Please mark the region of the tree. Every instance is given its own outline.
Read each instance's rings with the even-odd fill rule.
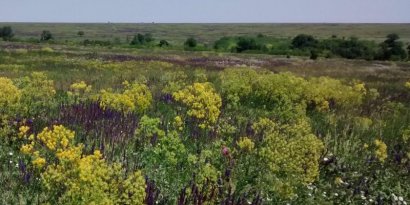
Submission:
[[[43,41],[47,41],[53,39],[53,36],[51,32],[47,30],[43,30],[42,34],[41,35],[41,39],[39,40]]]
[[[153,37],[154,36],[150,33],[148,33],[144,34],[144,36],[145,42],[149,43],[155,40]]]
[[[401,39],[400,38],[397,34],[393,33],[386,36],[387,39],[382,43],[380,44],[381,50],[379,57],[380,60],[403,60],[407,58],[407,56],[406,52],[403,48],[403,43],[397,40]]]
[[[191,37],[187,39],[184,44],[186,47],[193,48],[197,46],[197,40],[195,38]]]
[[[159,46],[162,47],[166,47],[170,45],[169,42],[168,42],[165,40],[160,40]]]
[[[293,48],[305,49],[306,48],[314,48],[317,46],[318,42],[313,36],[304,34],[299,34],[299,35],[295,37],[292,41],[292,44]]]
[[[311,50],[310,53],[310,59],[315,60],[318,58],[318,54],[316,50]]]
[[[410,60],[410,45],[408,45],[407,50],[408,56],[408,60]]]
[[[133,45],[143,45],[147,43],[149,43],[155,40],[152,35],[153,34],[148,33],[144,34],[138,33],[136,36],[135,34],[130,44]]]
[[[1,28],[0,31],[0,37],[5,41],[7,41],[11,39],[14,35],[12,28],[9,26],[5,26]]]
[[[85,32],[84,34],[84,31],[78,31],[77,35],[81,37],[84,36]]]
[[[238,40],[236,49],[238,53],[240,53],[247,50],[255,50],[259,49],[259,47],[256,42],[254,38],[246,37],[239,37],[239,40]]]

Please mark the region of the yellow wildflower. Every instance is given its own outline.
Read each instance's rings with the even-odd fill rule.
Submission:
[[[250,139],[246,137],[244,137],[240,139],[237,143],[241,150],[243,150],[247,152],[249,152],[253,150],[255,146],[254,142]]]
[[[377,158],[380,162],[384,162],[387,157],[387,146],[383,141],[376,139],[374,142],[374,143],[376,147],[375,154]]]
[[[44,158],[40,157],[39,157],[34,160],[32,162],[35,167],[40,168],[44,167],[45,163],[46,165],[46,160]]]

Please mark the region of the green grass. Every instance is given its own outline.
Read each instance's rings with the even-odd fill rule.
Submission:
[[[301,33],[310,34],[320,38],[328,38],[334,35],[341,37],[346,37],[354,36],[368,40],[383,41],[388,33],[395,33],[399,34],[404,42],[410,42],[410,24],[268,24],[264,23],[258,24],[187,24],[141,23],[137,24],[127,23],[0,23],[0,26],[11,25],[15,32],[17,38],[34,38],[39,39],[40,35],[43,30],[49,30],[53,33],[56,40],[61,41],[69,40],[80,41],[87,38],[105,40],[112,40],[117,37],[123,42],[137,33],[152,33],[156,39],[166,39],[172,44],[181,44],[186,38],[191,36],[195,37],[202,43],[211,44],[222,36],[245,35],[256,35],[260,33],[269,36],[280,38],[291,38]],[[83,37],[76,36],[79,30],[86,32]]]

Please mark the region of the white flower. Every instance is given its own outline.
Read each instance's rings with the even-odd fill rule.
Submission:
[[[323,160],[326,162],[329,161],[329,158],[325,157]]]
[[[398,197],[399,202],[400,201],[403,201],[404,200],[403,197],[399,196],[401,197]]]
[[[15,166],[17,169],[19,166],[19,164],[17,162]]]
[[[373,199],[369,199],[369,202],[373,202]]]
[[[363,195],[361,195],[361,199],[366,200],[366,197]]]
[[[10,154],[8,155],[13,156],[13,153],[11,152],[8,153]]]
[[[334,197],[335,195],[337,198],[338,194],[339,193],[334,193]]]
[[[312,197],[312,194],[310,193],[307,194],[309,195],[307,196]]]
[[[13,161],[10,160],[10,164],[13,164]]]
[[[393,198],[394,201],[398,201],[398,197],[394,194],[392,194]]]
[[[405,201],[402,202],[404,203],[402,204],[407,205],[407,202]]]
[[[312,190],[316,187],[313,185],[307,185],[307,188],[310,190]]]

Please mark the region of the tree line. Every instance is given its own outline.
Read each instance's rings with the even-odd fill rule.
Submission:
[[[199,43],[197,39],[193,37],[187,38],[183,45],[184,50],[188,50],[192,51],[199,50],[213,50],[221,52],[242,53],[259,53],[275,55],[285,55],[289,58],[292,56],[310,56],[311,60],[320,57],[328,58],[337,57],[351,59],[380,60],[391,60],[398,61],[409,60],[410,45],[405,46],[398,34],[393,33],[386,36],[386,39],[379,44],[374,41],[362,40],[356,37],[345,38],[345,37],[340,38],[335,35],[326,39],[318,39],[311,35],[305,34],[300,34],[291,39],[275,38],[259,34],[255,36],[224,36],[214,42],[213,47]],[[137,33],[129,40],[127,36],[127,43],[132,47],[142,48],[151,47],[159,47],[163,48],[172,47],[171,43],[164,39],[156,40],[152,33]],[[86,39],[81,42],[83,46],[112,46],[115,44],[120,44],[119,38],[113,42],[109,40],[94,40]],[[10,26],[5,26],[0,29],[0,37],[5,41],[13,40],[15,34]],[[43,30],[37,42],[43,42],[53,40],[55,36],[48,30]],[[82,38],[85,34],[85,31],[78,31],[77,35]]]

